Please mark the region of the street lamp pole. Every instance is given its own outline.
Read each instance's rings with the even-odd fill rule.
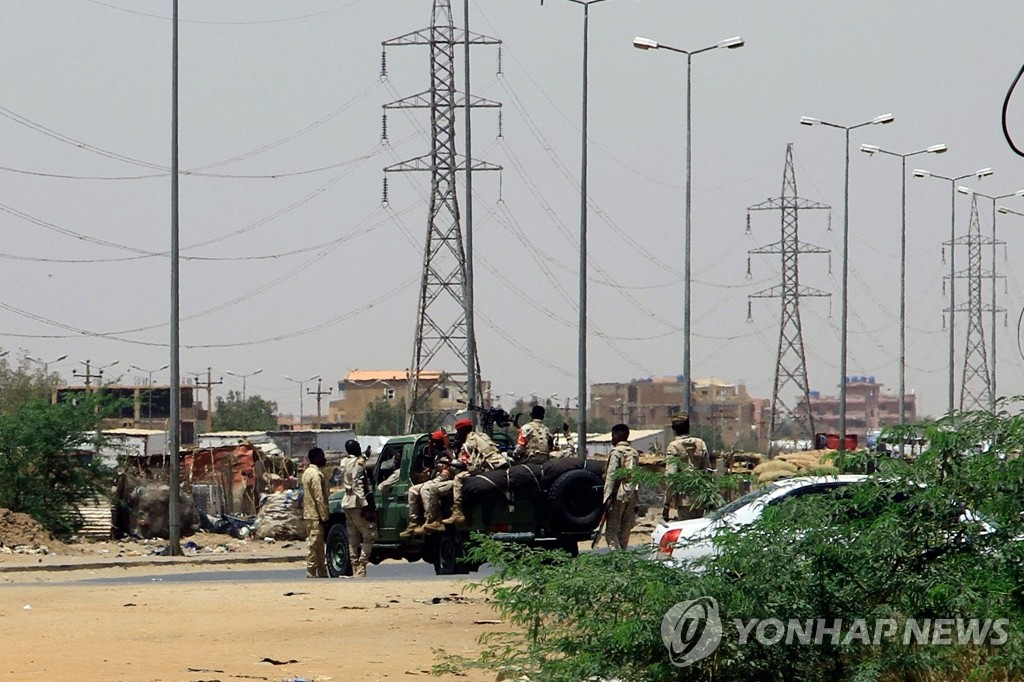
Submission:
[[[67,353],[52,360],[47,361],[33,356],[26,355],[25,358],[30,361],[40,364],[43,368],[44,378],[49,377],[49,371],[48,369],[50,364],[55,364],[67,358]]]
[[[299,388],[300,402],[300,420],[299,424],[300,428],[303,426],[304,420],[303,393],[304,395],[304,384],[313,380],[320,379],[320,375],[314,375],[304,380],[297,380],[286,375],[283,375],[285,379],[298,384]]]
[[[1024,188],[1008,194],[993,196],[987,195],[966,187],[957,187],[958,192],[969,195],[974,194],[992,201],[992,253],[991,288],[991,337],[990,342],[991,356],[990,401],[994,412],[997,397],[996,374],[996,350],[997,346],[996,339],[996,320],[997,316],[996,271],[995,264],[997,252],[997,239],[996,226],[997,200],[1018,196],[1024,196]]]
[[[895,117],[890,113],[877,116],[870,120],[850,126],[841,125],[810,117],[801,117],[800,124],[809,126],[822,125],[843,130],[845,134],[844,206],[842,250],[841,301],[841,320],[839,408],[839,451],[846,450],[846,427],[847,395],[846,384],[848,348],[848,282],[849,210],[850,144],[850,131],[870,125],[892,123]]]
[[[147,416],[147,420],[152,420],[152,398],[153,376],[156,373],[166,369],[170,366],[166,364],[159,368],[154,370],[148,370],[135,365],[130,365],[130,368],[140,371],[148,375],[147,392],[148,399],[147,400],[148,405]]]
[[[692,56],[715,49],[738,49],[746,43],[740,36],[722,40],[713,45],[695,50],[686,50],[663,44],[648,38],[636,37],[633,42],[634,47],[644,50],[655,49],[663,49],[686,55],[686,160],[684,250],[684,308],[683,331],[684,338],[683,357],[683,409],[688,415],[691,411],[692,393],[691,356],[691,239],[692,232],[691,211],[692,166],[692,125],[691,121],[692,105]]]
[[[247,382],[247,378],[253,376],[260,374],[263,370],[261,367],[252,372],[244,374],[229,371],[225,371],[226,374],[242,379],[243,383],[242,397],[242,401],[245,402],[246,398]]]
[[[992,175],[992,168],[983,168],[974,172],[955,177],[949,177],[936,174],[920,169],[914,169],[913,173],[914,177],[932,177],[950,182],[951,194],[950,251],[949,292],[948,376],[948,414],[952,415],[954,409],[955,391],[955,282],[956,275],[955,264],[955,249],[954,244],[956,239],[955,216],[956,183],[960,180],[973,176],[979,179]]]
[[[941,154],[947,151],[946,145],[942,144],[933,145],[923,149],[908,153],[896,153],[873,145],[861,144],[861,151],[870,155],[879,153],[901,158],[901,184],[902,188],[901,207],[901,240],[900,263],[900,330],[899,363],[899,418],[901,428],[906,426],[905,399],[906,389],[905,385],[906,371],[906,271],[907,249],[907,179],[906,170],[907,158],[926,153]],[[900,447],[902,456],[903,448],[903,438],[901,430]]]

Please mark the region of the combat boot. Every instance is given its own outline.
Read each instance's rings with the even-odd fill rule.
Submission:
[[[466,518],[463,513],[460,505],[454,505],[450,516],[441,522],[445,525],[454,525],[461,524],[466,522]]]
[[[362,563],[357,563],[353,568],[353,577],[358,578],[365,578],[367,575],[366,565]]]
[[[414,521],[411,521],[404,531],[400,532],[398,537],[405,539],[421,534],[420,530],[423,525]]]
[[[447,529],[443,524],[435,520],[427,523],[421,526],[423,533],[438,532],[443,532]]]

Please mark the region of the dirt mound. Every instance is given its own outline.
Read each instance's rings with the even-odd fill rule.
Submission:
[[[30,516],[24,513],[16,512],[0,507],[0,546],[5,546],[12,549],[19,546],[29,546],[33,547],[46,546],[51,549],[64,546]]]

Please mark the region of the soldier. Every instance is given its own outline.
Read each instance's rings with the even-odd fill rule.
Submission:
[[[432,433],[428,447],[427,460],[435,463],[431,471],[418,473],[426,475],[427,480],[410,486],[407,493],[408,515],[408,526],[399,534],[403,539],[429,532],[444,531],[444,526],[436,519],[436,509],[433,517],[424,518],[424,502],[423,489],[436,481],[440,483],[451,480],[450,460],[451,452],[449,445],[448,435],[441,429]]]
[[[510,465],[506,457],[487,434],[473,431],[473,422],[469,419],[462,419],[456,422],[456,446],[460,451],[459,459],[466,468],[455,475],[452,488],[453,502],[451,515],[441,522],[445,525],[461,524],[466,521],[462,507],[462,489],[465,479],[472,475],[486,471],[506,468]]]
[[[696,471],[707,471],[710,467],[710,460],[706,444],[702,439],[690,436],[690,422],[687,414],[681,413],[673,416],[671,424],[675,437],[667,449],[666,474],[671,475],[687,468]],[[664,521],[668,521],[670,507],[675,507],[677,520],[697,518],[703,516],[704,510],[693,503],[684,495],[667,491],[662,515]]]
[[[604,498],[608,507],[606,519],[606,541],[612,550],[624,550],[628,548],[630,534],[636,519],[636,508],[639,501],[639,487],[629,476],[616,480],[615,472],[620,469],[632,470],[638,466],[639,454],[629,443],[629,426],[620,423],[612,427],[612,446],[605,472]]]
[[[399,482],[401,476],[402,454],[400,450],[395,454],[394,461],[394,467],[392,473],[377,486],[385,497],[389,494],[391,488]]]
[[[540,405],[534,405],[531,411],[531,417],[532,421],[520,427],[516,447],[513,453],[513,460],[518,464],[543,464],[548,460],[552,445],[553,439],[548,428],[543,422],[545,414],[545,408]]]
[[[366,570],[377,534],[375,507],[372,489],[365,470],[365,458],[357,440],[348,440],[345,444],[345,455],[341,463],[343,495],[342,504],[346,517],[346,524],[349,546],[349,555],[354,577],[366,577]]]
[[[328,495],[327,483],[321,469],[327,465],[324,451],[317,446],[308,451],[307,458],[309,462],[301,477],[301,483],[303,491],[303,517],[307,531],[307,578],[328,578],[325,556],[324,524],[330,516],[327,503]]]

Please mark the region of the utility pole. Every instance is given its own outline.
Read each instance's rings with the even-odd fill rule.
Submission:
[[[767,200],[748,208],[748,233],[750,222],[750,211],[781,210],[781,236],[778,242],[749,251],[749,254],[781,254],[782,284],[751,294],[748,298],[781,298],[781,307],[778,348],[771,411],[771,421],[768,439],[768,451],[783,423],[789,423],[798,426],[795,434],[814,438],[813,414],[810,408],[810,395],[799,303],[801,297],[830,297],[829,293],[817,289],[801,286],[799,280],[799,257],[801,253],[826,254],[829,250],[799,241],[798,214],[800,210],[831,209],[828,205],[800,198],[797,193],[793,156],[793,143],[787,144],[781,198]],[[792,387],[798,391],[796,408],[789,407],[783,394]],[[748,319],[751,319],[751,305],[748,299]],[[748,277],[750,273],[750,263],[748,254]]]
[[[317,418],[316,429],[322,429],[322,409],[321,404],[322,396],[331,394],[334,389],[330,388],[326,391],[322,391],[322,378],[317,376],[317,389],[315,392],[309,389],[306,390],[308,394],[316,396],[317,406]]]
[[[428,413],[432,394],[441,381],[452,378],[467,397],[477,393],[470,385],[479,373],[471,319],[474,315],[470,273],[468,273],[456,187],[457,171],[501,171],[500,166],[457,155],[455,142],[456,112],[459,107],[500,107],[499,103],[456,90],[455,49],[456,44],[501,44],[497,39],[456,29],[453,24],[451,0],[433,0],[431,26],[383,42],[386,63],[386,49],[393,46],[426,45],[430,47],[430,89],[424,92],[385,104],[384,130],[388,111],[392,109],[429,109],[431,116],[431,150],[428,154],[386,167],[385,172],[430,172],[431,190],[413,357],[409,377],[406,423],[407,430],[412,431],[417,414]],[[451,362],[461,369],[457,372],[439,372],[437,381],[423,382],[423,374],[429,364],[439,360]]]
[[[207,407],[206,428],[208,432],[212,430],[212,414],[213,410],[212,399],[212,387],[215,385],[223,384],[223,380],[222,376],[218,381],[212,381],[212,368],[208,367],[205,382],[200,382],[201,373],[193,375],[195,381],[196,387],[205,387],[207,396]]]
[[[92,379],[102,379],[102,370],[97,371],[94,375],[91,370],[91,360],[87,360],[79,363],[85,365],[85,372],[83,373],[73,370],[71,375],[84,379],[85,386],[87,393],[90,389]]]

